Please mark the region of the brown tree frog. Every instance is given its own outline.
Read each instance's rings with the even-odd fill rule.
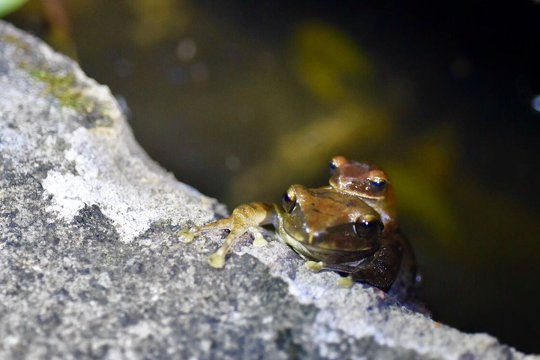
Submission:
[[[372,165],[350,161],[340,155],[332,159],[330,166],[331,172],[330,185],[318,188],[307,188],[301,185],[293,185],[284,193],[281,205],[257,202],[241,205],[234,209],[231,216],[198,228],[185,235],[186,241],[190,241],[201,232],[217,229],[230,229],[229,233],[221,247],[209,257],[209,264],[219,269],[225,265],[225,258],[241,235],[258,226],[273,225],[280,239],[306,260],[311,269],[320,270],[331,270],[348,275],[350,279],[372,285],[386,291],[394,288],[393,284],[399,283],[399,298],[405,298],[414,284],[416,273],[414,257],[405,238],[398,229],[395,213],[393,192],[387,177],[381,169]]]

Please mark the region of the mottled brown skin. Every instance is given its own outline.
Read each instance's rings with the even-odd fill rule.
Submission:
[[[387,291],[399,283],[399,298],[405,298],[414,282],[416,272],[412,252],[406,240],[398,229],[395,213],[395,204],[392,190],[384,172],[375,166],[351,161],[339,156],[332,160],[330,186],[312,189],[299,185],[292,185],[284,195],[282,205],[262,203],[253,203],[241,205],[235,209],[230,217],[196,229],[191,237],[201,232],[216,229],[229,229],[230,231],[221,248],[208,259],[213,267],[224,267],[225,257],[241,235],[255,227],[262,225],[272,225],[276,230],[281,240],[288,245],[303,258],[311,262],[318,262],[317,269],[331,270],[350,275],[353,280],[366,283]]]

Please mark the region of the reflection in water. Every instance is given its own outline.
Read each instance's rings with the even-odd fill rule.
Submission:
[[[124,3],[130,8],[131,13],[135,18],[133,22],[133,26],[130,32],[134,42],[137,46],[148,47],[153,47],[157,44],[168,39],[185,30],[189,27],[191,19],[189,7],[185,1],[171,0],[147,1],[149,0],[131,0]]]
[[[302,24],[294,29],[290,46],[290,55],[295,73],[308,91],[320,101],[331,103],[339,103],[345,101],[354,101],[351,97],[357,90],[369,94],[370,81],[373,77],[374,69],[367,57],[352,40],[337,28],[324,23],[311,21]]]
[[[321,173],[320,165],[327,162],[331,155],[349,150],[353,148],[367,152],[386,137],[391,125],[388,114],[384,109],[373,104],[364,94],[369,92],[373,68],[359,49],[344,33],[333,27],[320,22],[305,22],[294,30],[289,48],[292,67],[291,71],[303,86],[303,90],[320,109],[285,126],[265,151],[266,157],[258,158],[256,163],[246,168],[232,181],[229,199],[240,202],[263,198],[271,194],[280,194],[283,190],[283,174],[296,181],[305,181]]]

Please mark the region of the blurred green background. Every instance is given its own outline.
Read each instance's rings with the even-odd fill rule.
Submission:
[[[326,185],[328,160],[337,154],[381,164],[390,175],[396,189],[402,226],[414,245],[425,282],[421,295],[435,312],[437,320],[469,332],[487,332],[522,351],[540,353],[540,145],[540,3],[529,1],[495,4],[473,4],[467,1],[404,4],[398,1],[280,1],[136,0],[31,0],[6,19],[38,35],[63,52],[75,57],[90,76],[105,84],[129,107],[134,134],[150,155],[180,179],[227,204],[230,209],[244,201],[277,201],[289,184]]]

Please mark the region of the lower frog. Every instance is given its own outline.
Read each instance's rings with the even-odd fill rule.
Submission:
[[[225,265],[225,258],[239,238],[245,233],[259,226],[272,224],[281,240],[307,261],[310,268],[317,270],[332,270],[348,276],[350,280],[366,283],[386,291],[398,287],[396,295],[400,298],[406,298],[415,283],[416,271],[413,253],[407,241],[397,227],[391,189],[385,174],[379,168],[371,179],[364,171],[356,171],[366,164],[347,161],[344,157],[335,157],[331,165],[332,175],[329,186],[317,188],[307,188],[301,185],[292,185],[283,196],[281,205],[257,202],[241,205],[234,209],[231,216],[192,230],[184,235],[188,241],[203,232],[216,229],[230,229],[229,233],[221,247],[209,257],[209,264],[219,269]],[[355,180],[350,177],[357,176],[357,183],[373,180],[372,188],[364,186],[356,189],[349,184]],[[366,165],[368,172],[376,168]],[[384,181],[384,186],[379,185]]]

